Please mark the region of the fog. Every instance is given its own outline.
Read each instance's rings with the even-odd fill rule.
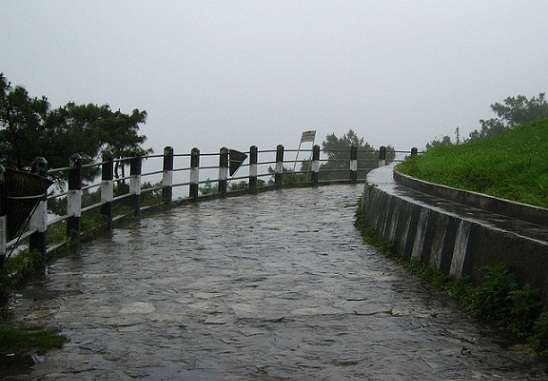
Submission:
[[[0,0],[0,71],[15,85],[23,85],[32,96],[47,96],[52,106],[57,107],[69,102],[105,104],[128,113],[135,108],[148,111],[148,119],[140,132],[149,138],[144,147],[151,147],[159,154],[167,144],[173,146],[176,152],[189,152],[193,146],[204,152],[217,152],[221,146],[245,151],[252,145],[271,150],[281,143],[288,148],[297,148],[303,130],[317,130],[316,143],[320,144],[331,133],[341,136],[351,129],[375,147],[391,145],[402,151],[418,147],[444,135],[453,136],[458,126],[463,136],[480,127],[479,120],[494,117],[489,105],[517,95],[535,96],[548,89],[548,1],[329,1],[325,0],[297,1],[135,1],[16,1]]]

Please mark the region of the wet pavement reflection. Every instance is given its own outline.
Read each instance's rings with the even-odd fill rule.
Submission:
[[[471,319],[447,296],[424,284],[365,243],[353,225],[354,213],[363,185],[336,185],[309,189],[287,189],[178,207],[161,215],[142,219],[83,245],[77,252],[54,262],[43,281],[29,285],[12,309],[15,320],[58,328],[71,340],[62,349],[43,356],[30,374],[9,378],[20,380],[369,380],[546,380],[546,364],[532,356],[505,348],[504,339]]]

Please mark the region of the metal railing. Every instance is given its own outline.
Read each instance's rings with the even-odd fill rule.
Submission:
[[[47,170],[47,166],[41,157],[37,172],[41,176],[56,179],[53,189],[40,196],[32,214],[15,237],[7,238],[6,227],[9,223],[5,203],[17,202],[17,198],[6,194],[4,170],[0,165],[0,189],[2,204],[0,208],[0,269],[9,257],[22,248],[41,252],[44,256],[72,242],[78,242],[81,236],[88,232],[82,221],[82,215],[92,216],[95,224],[108,230],[112,228],[113,222],[130,215],[136,216],[151,208],[197,201],[204,199],[290,187],[318,186],[323,184],[364,182],[367,171],[390,162],[403,160],[403,155],[416,154],[418,150],[404,151],[387,151],[383,146],[378,150],[359,150],[355,147],[342,151],[328,151],[331,155],[336,154],[344,159],[324,158],[318,144],[310,150],[286,150],[279,144],[276,149],[259,151],[256,146],[251,146],[247,153],[221,148],[218,153],[201,153],[199,149],[193,148],[190,153],[175,153],[172,147],[166,147],[162,155],[135,156],[116,159],[108,152],[103,153],[102,162],[83,165],[81,155],[75,154],[70,157],[68,167]],[[310,154],[309,159],[297,161],[298,153]],[[129,166],[129,175],[125,174],[125,168]],[[90,177],[89,184],[83,182]],[[297,163],[302,166],[296,171]]]

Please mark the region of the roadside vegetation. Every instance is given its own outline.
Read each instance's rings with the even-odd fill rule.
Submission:
[[[425,282],[431,284],[444,291],[453,298],[459,301],[470,315],[510,333],[544,356],[548,356],[548,312],[542,312],[542,305],[540,301],[540,292],[531,288],[528,284],[522,286],[518,284],[515,274],[510,267],[502,263],[492,267],[483,268],[483,282],[474,286],[469,278],[459,278],[432,269],[427,266],[416,261],[407,261],[400,257],[395,251],[392,243],[378,238],[370,227],[366,224],[360,199],[355,216],[355,225],[361,232],[366,242],[376,247],[394,261],[401,264],[411,273],[417,276]]]
[[[429,149],[422,155],[412,157],[397,166],[398,171],[420,179],[457,188],[488,194],[497,197],[541,207],[548,208],[548,161],[546,156],[548,152],[548,119],[532,122],[513,128],[504,134],[490,138],[473,139],[463,144],[440,144]]]

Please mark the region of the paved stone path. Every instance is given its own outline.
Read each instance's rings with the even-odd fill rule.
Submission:
[[[506,350],[500,344],[502,339],[469,318],[446,296],[425,285],[364,243],[353,225],[353,215],[363,186],[339,185],[312,189],[282,190],[185,206],[169,211],[165,215],[142,219],[124,228],[116,228],[112,235],[82,245],[78,252],[53,263],[45,280],[29,287],[12,309],[17,320],[60,328],[71,340],[60,350],[46,354],[30,375],[12,378],[20,380],[337,380],[479,380],[504,379],[527,380],[546,379],[546,365],[522,354]]]

